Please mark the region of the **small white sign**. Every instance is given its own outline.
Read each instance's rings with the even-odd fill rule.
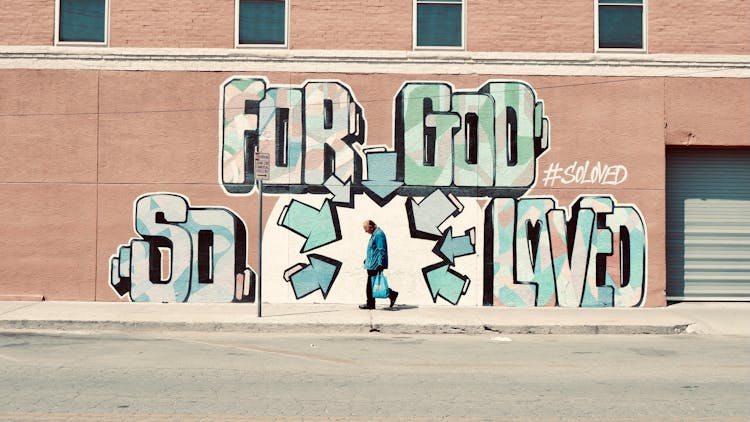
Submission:
[[[254,172],[256,180],[266,180],[269,178],[270,170],[270,154],[262,152],[255,152],[254,159]]]

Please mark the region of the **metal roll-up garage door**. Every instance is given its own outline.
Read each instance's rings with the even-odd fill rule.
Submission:
[[[750,149],[724,149],[720,150],[691,148],[687,149],[671,149],[667,150],[666,179],[667,210],[666,214],[667,290],[667,300],[750,300]]]

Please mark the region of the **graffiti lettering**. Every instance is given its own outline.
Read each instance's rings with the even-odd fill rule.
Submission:
[[[525,83],[492,81],[487,83],[476,92],[453,92],[451,86],[445,83],[412,82],[404,84],[396,97],[395,112],[395,146],[398,157],[398,180],[406,184],[399,191],[425,194],[435,187],[441,187],[454,194],[465,196],[495,196],[518,197],[532,185],[536,174],[536,160],[548,147],[549,123],[543,112],[543,101],[537,101],[534,91]]]
[[[626,167],[622,165],[604,165],[597,161],[595,165],[591,166],[588,160],[584,163],[580,165],[577,161],[570,165],[564,168],[557,163],[551,163],[548,168],[544,171],[545,176],[543,180],[545,187],[550,186],[554,186],[556,182],[566,185],[571,183],[584,184],[617,185],[625,182],[628,176],[628,172]]]
[[[234,77],[225,82],[222,87],[222,125],[221,129],[222,153],[221,182],[229,193],[250,193],[255,183],[252,154],[256,148],[271,155],[271,172],[263,187],[270,193],[327,193],[326,182],[352,184],[360,185],[362,173],[361,153],[352,146],[365,140],[365,123],[363,113],[349,89],[339,82],[308,82],[300,88],[288,87],[267,88],[266,78]]]
[[[570,220],[566,219],[565,211],[556,209],[554,200],[545,198],[499,198],[493,199],[486,209],[484,297],[484,305],[525,306],[637,306],[642,302],[646,278],[645,269],[645,226],[638,211],[631,205],[615,205],[611,197],[582,197],[573,206]]]
[[[230,211],[222,208],[191,208],[186,198],[176,194],[158,193],[144,195],[135,201],[135,230],[143,239],[132,239],[129,244],[120,246],[118,254],[111,258],[111,285],[120,296],[128,294],[131,300],[137,302],[214,302],[253,301],[255,276],[251,269],[245,267],[246,247],[246,233],[244,223]],[[163,268],[162,255],[165,251],[169,253],[168,268]]]
[[[394,195],[427,195],[437,187],[459,196],[520,196],[533,184],[536,173],[536,159],[547,149],[549,140],[549,120],[544,116],[543,101],[537,101],[535,92],[526,83],[511,81],[490,81],[476,91],[455,91],[446,83],[411,82],[404,84],[395,99],[395,151],[362,151],[366,126],[363,111],[348,88],[342,82],[307,82],[301,87],[268,87],[265,78],[235,76],[222,85],[222,155],[221,182],[228,193],[251,193],[255,182],[253,164],[249,158],[256,148],[272,155],[272,166],[269,180],[264,183],[269,193],[334,193],[333,202],[351,204],[351,193],[366,192],[383,205]],[[363,181],[362,154],[367,153],[368,179]]]

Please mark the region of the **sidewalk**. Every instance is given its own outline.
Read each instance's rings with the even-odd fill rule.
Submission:
[[[0,329],[107,330],[136,330],[234,331],[276,333],[359,333],[378,332],[394,334],[481,333],[518,334],[705,334],[750,336],[750,303],[681,303],[662,308],[530,308],[415,306],[401,305],[390,311],[379,306],[377,310],[359,310],[356,305],[330,304],[262,304],[262,318],[257,317],[257,304],[173,304],[106,302],[0,302]]]

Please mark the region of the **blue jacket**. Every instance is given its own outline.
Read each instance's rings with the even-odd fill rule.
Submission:
[[[388,267],[388,258],[387,243],[385,233],[380,228],[376,228],[372,234],[367,246],[366,257],[364,264],[364,268],[367,270],[375,270],[378,266],[382,266],[384,269]]]

